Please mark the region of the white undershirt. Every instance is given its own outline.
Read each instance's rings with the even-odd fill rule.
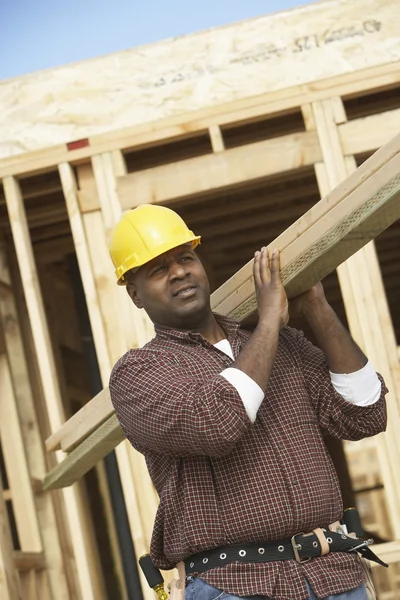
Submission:
[[[330,372],[332,384],[336,391],[347,401],[355,405],[362,406],[368,406],[373,404],[379,399],[381,392],[381,383],[370,361],[361,369],[355,372],[347,374],[335,374]],[[260,386],[250,377],[240,369],[229,367],[220,373],[227,381],[236,388],[242,400],[249,419],[254,423],[259,408],[264,398],[264,393]],[[234,360],[233,352],[229,341],[225,339],[215,344],[215,347],[222,351]]]

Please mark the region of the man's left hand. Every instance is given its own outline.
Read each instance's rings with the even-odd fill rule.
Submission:
[[[321,282],[319,282],[306,292],[290,300],[289,305],[289,310],[290,318],[307,317],[307,314],[311,311],[317,310],[319,306],[326,305],[327,301],[325,295],[323,286]]]

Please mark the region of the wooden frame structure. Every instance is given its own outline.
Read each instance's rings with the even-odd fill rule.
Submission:
[[[68,327],[57,318],[63,296],[67,312],[68,282],[62,271],[67,256],[76,252],[102,384],[106,390],[111,367],[128,348],[142,345],[154,334],[151,323],[115,285],[106,241],[121,212],[141,202],[158,202],[175,207],[204,238],[201,251],[217,288],[228,279],[224,290],[234,295],[239,282],[250,287],[246,299],[252,299],[247,267],[238,272],[258,245],[289,234],[288,226],[314,206],[320,197],[335,198],[338,204],[352,192],[365,202],[365,189],[377,191],[400,175],[398,142],[389,142],[400,129],[400,64],[383,56],[380,64],[294,85],[283,84],[282,89],[208,106],[199,110],[81,138],[77,143],[64,142],[0,160],[3,194],[0,198],[0,221],[3,225],[0,260],[0,385],[7,392],[0,399],[0,439],[7,477],[0,503],[0,520],[5,523],[3,501],[14,510],[15,526],[0,532],[0,578],[6,599],[15,600],[20,589],[23,598],[107,598],[93,518],[88,509],[88,492],[83,480],[58,492],[43,492],[41,482],[58,461],[58,473],[69,463],[66,454],[79,453],[82,470],[76,464],[68,485],[115,447],[131,532],[137,554],[148,550],[157,499],[143,460],[123,439],[105,390],[90,401],[86,386],[66,371],[79,371],[64,348],[79,348],[73,332],[72,312],[68,312]],[[388,230],[380,254],[371,242],[337,269],[338,283],[330,278],[327,287],[340,311],[343,303],[350,331],[388,383],[389,431],[368,441],[344,445],[355,491],[373,531],[380,533],[380,554],[394,565],[388,576],[376,575],[384,600],[394,600],[399,589],[400,533],[400,489],[396,471],[400,458],[398,435],[400,416],[399,316],[392,311],[400,297],[395,260],[400,232],[397,221]],[[108,511],[117,571],[122,582],[121,563],[112,523],[109,494],[104,484],[100,491]],[[17,531],[20,551],[9,558]],[[220,308],[228,299],[215,293],[215,306]],[[100,483],[105,480],[101,462],[96,468]],[[148,600],[155,596],[143,585],[143,597]],[[46,455],[41,441],[47,438],[46,449],[56,453]],[[379,154],[362,161],[384,145]],[[20,469],[12,469],[16,459]],[[121,598],[127,597],[122,585]]]

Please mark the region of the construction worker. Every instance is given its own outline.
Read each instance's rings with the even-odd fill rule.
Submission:
[[[353,441],[382,432],[386,427],[385,384],[350,336],[327,301],[321,283],[291,302],[291,311],[304,315],[320,347],[313,346],[300,331],[287,327],[289,316],[288,300],[281,281],[279,251],[263,248],[254,255],[254,276],[259,318],[253,333],[243,331],[235,321],[211,312],[209,280],[195,250],[200,240],[174,211],[162,206],[143,205],[125,214],[114,230],[109,248],[119,284],[125,286],[136,308],[145,309],[155,326],[156,337],[142,348],[128,351],[114,367],[110,380],[111,398],[123,431],[133,446],[145,456],[149,472],[160,499],[151,542],[151,557],[157,568],[170,569],[183,560],[186,571],[185,600],[231,600],[239,598],[286,600],[322,599],[363,600],[367,598],[361,559],[344,545],[349,541],[338,522],[344,513],[338,479],[322,439],[324,434]]]

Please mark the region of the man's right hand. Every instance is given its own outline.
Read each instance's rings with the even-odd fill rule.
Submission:
[[[233,366],[241,370],[254,380],[265,393],[277,352],[280,329],[287,324],[289,317],[287,296],[280,278],[280,263],[278,250],[270,258],[268,249],[262,248],[260,252],[255,253],[253,270],[259,315],[258,323],[236,360]]]
[[[274,249],[271,256],[267,247],[263,247],[261,250],[256,252],[254,258],[253,271],[260,324],[267,323],[271,324],[278,322],[279,329],[287,325],[289,318],[288,301],[286,293],[281,280],[280,271],[280,254],[278,249]]]

